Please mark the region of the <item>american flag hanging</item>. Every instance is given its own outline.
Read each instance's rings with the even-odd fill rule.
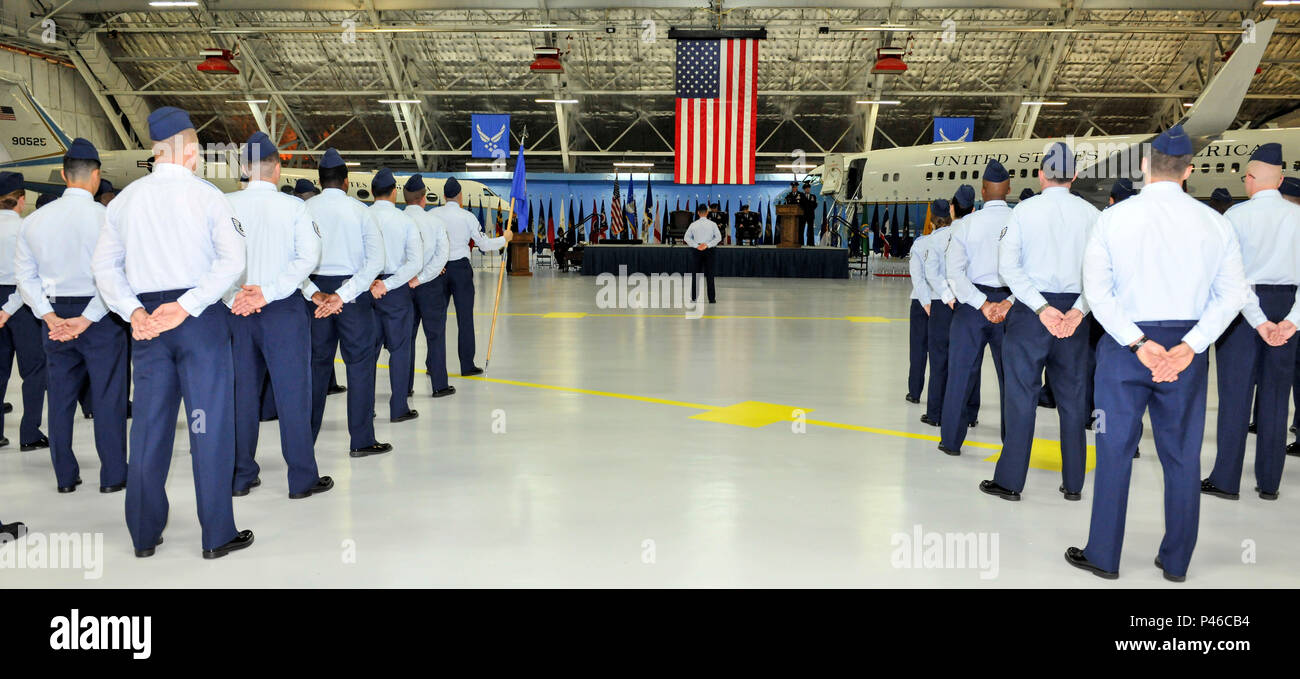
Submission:
[[[611,203],[610,226],[612,235],[617,236],[622,233],[624,226],[624,212],[621,204],[620,197],[617,174],[616,175],[613,187],[613,195]]]
[[[676,111],[675,182],[681,184],[753,184],[755,173],[758,47],[758,41],[753,39],[681,39],[676,46]]]

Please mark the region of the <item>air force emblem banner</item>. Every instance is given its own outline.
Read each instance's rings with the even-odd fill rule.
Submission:
[[[472,157],[477,158],[505,158],[509,156],[511,139],[509,131],[510,119],[510,114],[473,114],[472,119]]]
[[[935,117],[933,127],[934,131],[933,142],[938,143],[942,142],[973,141],[974,117]]]

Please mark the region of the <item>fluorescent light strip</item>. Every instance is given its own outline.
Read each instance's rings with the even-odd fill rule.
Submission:
[[[654,163],[650,162],[615,162],[612,164],[616,167],[636,167],[645,168],[654,167]]]
[[[415,99],[379,99],[377,103],[386,104],[417,104],[421,103],[421,100]]]
[[[1022,106],[1031,106],[1035,105],[1042,106],[1063,106],[1068,103],[1064,101],[1026,101],[1021,103]]]
[[[240,99],[238,100],[225,100],[225,103],[239,103],[258,104],[262,104],[269,103],[269,100],[263,99]]]
[[[898,100],[859,100],[855,103],[860,104],[891,105],[898,105],[902,102]]]
[[[155,0],[148,3],[152,7],[196,7],[199,3],[195,0]]]
[[[344,166],[353,167],[358,167],[362,164],[361,163],[357,161],[346,161]]]
[[[816,167],[816,165],[810,164],[777,164],[773,167],[780,169],[807,169]]]
[[[535,100],[536,103],[545,103],[568,104],[574,104],[578,103],[578,99],[544,99],[540,98]]]
[[[467,167],[493,167],[495,164],[491,162],[466,162],[465,165]]]
[[[1300,0],[1265,0],[1262,3],[1263,6],[1296,6],[1300,5]]]

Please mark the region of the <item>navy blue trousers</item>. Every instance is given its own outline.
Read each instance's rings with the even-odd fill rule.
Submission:
[[[1001,436],[1005,440],[1005,417],[1001,406],[1004,401],[1004,382],[1002,348],[1006,322],[996,324],[990,323],[981,312],[968,304],[958,303],[955,311],[950,330],[949,367],[941,430],[941,445],[952,450],[959,450],[966,437],[970,420],[965,404],[978,381],[976,376],[981,372],[984,350],[987,345],[992,356],[999,385],[999,412],[1001,420]],[[1010,296],[1009,289],[977,286],[987,297],[989,302],[999,302]]]
[[[431,381],[432,390],[436,391],[448,388],[448,377],[446,369],[446,318],[447,314],[446,291],[448,276],[443,274],[428,282],[418,286],[414,291],[414,298],[418,307],[426,339],[426,371]]]
[[[410,297],[412,312],[411,336],[412,358],[408,372],[408,385],[413,388],[414,383],[415,365],[414,355],[415,349],[418,345],[418,339],[422,323],[422,314],[418,297],[418,290],[421,286],[411,289]],[[409,394],[412,389],[408,389]]]
[[[302,301],[296,294],[268,303],[260,312],[247,316],[230,315],[234,362],[238,367],[234,381],[235,417],[235,467],[232,490],[244,490],[259,476],[260,468],[255,459],[259,435],[261,402],[269,371],[270,400],[280,415],[278,420],[281,451],[287,465],[290,494],[306,492],[319,480],[311,422],[311,363],[310,321],[302,312]]]
[[[1297,340],[1294,336],[1281,347],[1268,346],[1243,316],[1238,315],[1216,343],[1216,364],[1219,404],[1217,428],[1217,456],[1209,481],[1227,492],[1239,492],[1253,395],[1258,384],[1258,410],[1255,467],[1256,484],[1263,492],[1275,493],[1279,487],[1286,455],[1288,410],[1287,393],[1293,381],[1296,362]],[[1296,285],[1255,285],[1261,308],[1268,320],[1275,322],[1283,320],[1295,301]]]
[[[67,341],[49,340],[48,327],[41,325],[49,384],[49,401],[48,410],[50,450],[58,487],[72,487],[80,476],[80,469],[72,448],[73,425],[82,384],[89,384],[90,397],[95,404],[93,425],[96,450],[101,461],[100,487],[122,485],[127,479],[127,442],[126,409],[128,394],[126,363],[127,329],[114,315],[108,315],[91,325],[78,337]],[[64,319],[80,317],[91,297],[75,298],[52,298],[51,305],[55,314]]]
[[[475,291],[473,280],[473,272],[469,258],[448,261],[446,268],[447,281],[444,295],[443,309],[445,314],[448,300],[454,300],[458,330],[458,356],[462,374],[474,367],[474,358],[476,351],[473,316]],[[440,372],[446,373],[445,358]]]
[[[390,418],[395,418],[406,414],[409,410],[408,398],[414,366],[414,344],[411,337],[414,320],[412,290],[406,283],[395,287],[374,302],[375,314],[378,324],[377,340],[389,353],[389,376],[391,389],[390,402]]]
[[[167,523],[169,506],[165,487],[175,441],[177,412],[184,400],[185,424],[188,431],[198,514],[202,531],[202,547],[206,550],[221,546],[236,536],[231,490],[234,467],[234,373],[227,308],[219,302],[208,306],[200,315],[187,318],[180,325],[151,340],[133,340],[134,420],[130,430],[130,450],[125,507],[128,528],[136,550],[154,548]],[[146,312],[152,313],[159,305],[177,300],[185,290],[138,294]]]
[[[1106,336],[1099,344],[1095,382],[1095,405],[1105,416],[1098,421],[1095,479],[1089,538],[1085,553],[1088,560],[1105,570],[1118,572],[1124,533],[1133,455],[1141,435],[1143,414],[1149,409],[1156,449],[1163,470],[1165,534],[1158,552],[1167,573],[1185,576],[1198,535],[1200,495],[1200,454],[1206,414],[1208,359],[1206,351],[1198,354],[1174,382],[1154,383],[1150,372],[1129,349]],[[1191,320],[1137,323],[1146,337],[1170,349],[1196,324]]]
[[[930,375],[927,393],[927,418],[937,423],[942,421],[948,378],[949,356],[951,323],[955,311],[938,298],[931,301],[931,313],[928,320],[927,337]],[[970,390],[965,416],[969,421],[977,420],[980,401],[980,375],[977,371],[974,377],[975,381]]]
[[[347,417],[351,449],[369,447],[376,442],[374,431],[374,411],[377,350],[374,299],[366,289],[354,301],[344,304],[340,313],[323,318],[314,318],[316,305],[308,300],[305,305],[310,324],[312,376],[311,385],[312,399],[311,422],[313,440],[318,437],[322,424],[328,385],[333,370],[335,353],[341,353],[347,372]],[[322,292],[333,293],[349,276],[314,276],[312,280]]]
[[[1023,491],[1027,476],[1043,377],[1045,373],[1051,380],[1060,422],[1063,484],[1068,492],[1082,492],[1086,462],[1086,426],[1088,418],[1086,388],[1088,328],[1082,321],[1073,335],[1064,339],[1057,338],[1048,331],[1034,311],[1018,300],[1007,315],[1002,351],[1005,380],[1004,412],[1006,425],[1004,444],[995,470],[994,483],[1017,492]],[[1079,294],[1044,293],[1047,303],[1066,314],[1077,300]]]
[[[5,394],[16,356],[21,385],[23,410],[19,431],[19,443],[29,443],[40,439],[44,436],[40,428],[47,384],[46,360],[43,345],[42,323],[32,313],[28,307],[22,306],[0,329],[0,394]],[[15,290],[15,285],[0,285],[0,301],[6,300]],[[4,415],[0,412],[0,437],[4,437]]]
[[[929,317],[920,301],[913,299],[910,308],[909,331],[910,362],[908,382],[908,396],[919,399],[924,385],[928,346],[928,331]]]

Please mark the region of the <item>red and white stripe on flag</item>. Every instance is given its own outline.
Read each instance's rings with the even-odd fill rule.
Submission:
[[[751,39],[724,39],[718,41],[718,96],[709,98],[676,98],[675,182],[681,184],[754,184],[755,177],[758,41]]]

